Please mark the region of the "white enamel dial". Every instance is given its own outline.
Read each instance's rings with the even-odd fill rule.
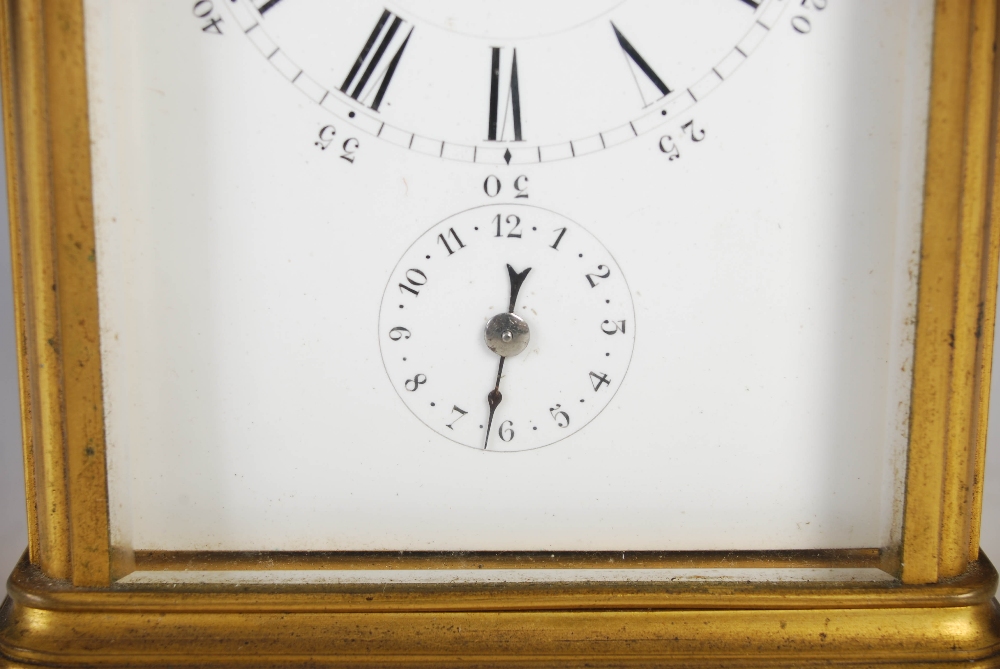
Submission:
[[[430,2],[416,0],[333,2],[326,0],[234,0],[229,4],[240,28],[269,62],[311,101],[372,135],[419,153],[471,162],[521,164],[548,162],[604,150],[677,118],[732,75],[773,28],[787,0],[586,0],[572,3],[496,2],[485,0]]]
[[[892,546],[905,482],[925,163],[934,0],[86,0],[88,92],[112,528],[139,550],[435,551],[828,549]],[[513,310],[524,322],[503,318],[489,348],[484,326],[510,312],[511,274],[522,278]],[[506,217],[521,218],[519,239]]]
[[[552,211],[525,205],[497,205],[474,208],[451,216],[428,230],[407,250],[392,273],[383,297],[379,322],[379,340],[388,379],[408,408],[426,425],[447,438],[470,447],[492,451],[519,451],[541,447],[571,436],[599,415],[623,383],[631,358],[636,329],[632,300],[624,275],[609,251],[580,225]],[[516,347],[504,360],[487,345],[486,323],[512,312],[531,330],[526,347]]]

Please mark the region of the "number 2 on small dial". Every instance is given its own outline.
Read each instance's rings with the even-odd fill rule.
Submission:
[[[610,275],[610,268],[603,265],[597,265],[597,273],[590,273],[586,274],[586,278],[592,288],[597,286],[595,279],[607,279]],[[601,270],[603,270],[604,274],[600,274]]]

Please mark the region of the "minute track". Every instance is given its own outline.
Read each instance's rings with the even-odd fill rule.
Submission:
[[[272,63],[288,81],[325,110],[381,140],[419,154],[487,165],[519,165],[547,163],[604,151],[674,121],[732,75],[760,43],[789,0],[734,1],[726,20],[750,26],[712,61],[704,63],[701,77],[678,76],[671,65],[668,80],[657,65],[665,59],[655,54],[657,42],[632,33],[644,32],[619,9],[602,22],[607,37],[589,37],[585,45],[609,67],[619,67],[617,87],[629,83],[635,92],[634,75],[647,90],[645,98],[632,94],[634,111],[615,124],[593,127],[592,132],[556,138],[579,123],[540,126],[539,109],[552,108],[535,90],[549,78],[559,76],[571,60],[556,66],[524,50],[530,46],[537,52],[537,41],[500,44],[462,42],[470,50],[450,58],[490,72],[474,86],[465,78],[438,81],[434,90],[452,96],[433,106],[439,128],[422,127],[427,111],[417,112],[414,95],[440,75],[438,66],[429,66],[427,53],[448,41],[434,25],[420,26],[422,18],[407,15],[405,2],[391,9],[379,8],[364,21],[341,21],[350,34],[366,36],[352,44],[350,38],[324,41],[320,58],[311,61],[306,43],[291,44],[285,35],[296,26],[317,22],[307,12],[326,11],[327,3],[283,3],[281,12],[268,11],[266,21],[260,21],[264,4],[257,10],[252,0],[236,0],[228,5],[244,31],[258,21],[261,25],[246,35],[266,57],[280,43],[282,47]],[[588,116],[587,106],[572,105],[563,110],[569,120]],[[334,84],[324,72],[345,60],[349,61]],[[478,115],[479,131],[459,131]],[[454,123],[443,123],[449,115],[468,108]],[[451,101],[457,94],[468,98],[456,106]]]

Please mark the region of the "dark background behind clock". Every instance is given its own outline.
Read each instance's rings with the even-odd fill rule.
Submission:
[[[7,210],[6,177],[4,164],[0,159],[0,581],[4,580],[27,545],[19,410],[17,366],[15,348]],[[981,546],[995,561],[1000,560],[1000,358],[995,363],[996,372],[991,395],[990,430]]]

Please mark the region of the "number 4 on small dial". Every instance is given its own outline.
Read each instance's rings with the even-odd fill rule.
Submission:
[[[589,374],[595,392],[599,391],[604,384],[607,384],[609,388],[611,382],[607,375],[608,374],[591,372]]]

